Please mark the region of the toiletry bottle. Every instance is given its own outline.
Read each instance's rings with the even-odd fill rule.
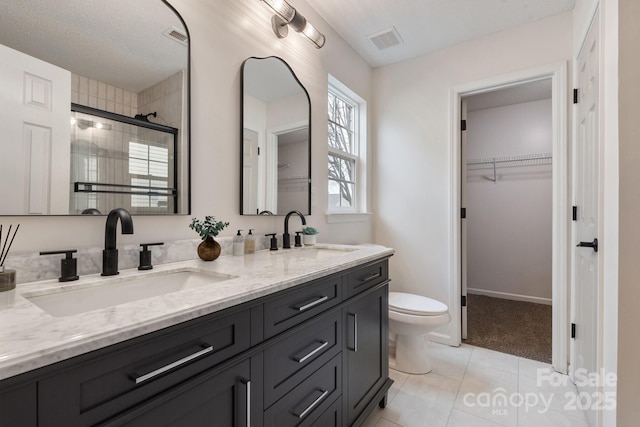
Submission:
[[[241,234],[242,230],[238,230],[236,235],[234,236],[233,241],[233,255],[236,256],[240,256],[244,255],[244,238]]]
[[[244,246],[244,253],[246,254],[250,254],[255,253],[255,235],[251,234],[253,229],[249,229],[249,232],[245,239]]]

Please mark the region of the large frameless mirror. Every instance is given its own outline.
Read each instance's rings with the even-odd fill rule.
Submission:
[[[182,19],[168,3],[162,0],[111,0],[107,1],[69,0],[58,2],[47,0],[8,1],[1,5],[0,46],[0,92],[0,130],[3,136],[0,147],[0,215],[43,215],[106,214],[113,208],[122,207],[134,214],[188,214],[190,208],[189,163],[189,54],[188,31]]]
[[[240,211],[242,215],[284,215],[294,209],[306,214],[311,214],[310,192],[311,186],[311,150],[310,99],[308,94],[286,62],[277,57],[249,58],[242,65],[242,99],[241,184]]]

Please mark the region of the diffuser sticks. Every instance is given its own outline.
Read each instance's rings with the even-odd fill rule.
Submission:
[[[14,232],[12,237],[11,235],[12,225],[9,225],[9,229],[8,231],[3,245],[2,242],[2,237],[3,227],[0,223],[0,244],[2,247],[0,254],[0,271],[4,270],[4,263],[20,226],[20,224],[18,224]]]
[[[3,227],[0,223],[0,245],[2,248],[0,252],[0,292],[10,291],[15,288],[16,282],[16,271],[7,269],[4,268],[4,263],[20,226],[20,224],[17,225],[13,234],[11,236],[12,225],[10,225],[4,243],[2,243]]]

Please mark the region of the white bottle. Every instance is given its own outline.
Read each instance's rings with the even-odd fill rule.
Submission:
[[[233,255],[236,256],[240,256],[244,255],[244,238],[241,234],[242,230],[238,230],[236,235],[234,236],[233,241]]]

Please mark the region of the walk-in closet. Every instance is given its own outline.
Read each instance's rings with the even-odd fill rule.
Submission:
[[[551,363],[552,310],[552,175],[553,169],[551,80],[543,80],[466,98],[466,130],[463,181],[466,212],[466,231],[463,236],[466,254],[467,321],[467,343]]]

